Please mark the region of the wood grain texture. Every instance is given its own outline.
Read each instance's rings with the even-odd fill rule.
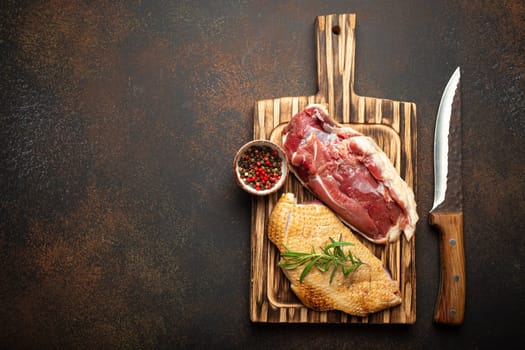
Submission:
[[[440,239],[441,261],[441,278],[439,292],[435,310],[434,318],[435,322],[440,323],[454,325],[458,325],[463,322],[465,305],[466,280],[465,265],[465,259],[463,237],[463,212],[436,212],[429,215],[429,221],[431,225],[435,225],[439,230],[441,235]]]
[[[315,34],[317,49],[317,70],[319,90],[316,95],[261,100],[256,102],[254,113],[254,138],[271,139],[279,143],[281,129],[295,114],[311,103],[327,103],[330,114],[341,124],[348,125],[373,138],[390,158],[395,167],[411,188],[415,189],[416,169],[416,104],[409,102],[403,102],[386,99],[358,96],[354,90],[355,31],[356,18],[354,14],[318,16],[315,25]],[[415,238],[408,242],[403,236],[399,241],[383,246],[374,244],[362,238],[363,243],[376,255],[398,283],[403,301],[399,306],[364,317],[353,316],[337,311],[319,312],[304,307],[290,289],[289,282],[277,266],[279,259],[278,249],[268,240],[266,233],[267,220],[275,203],[282,192],[293,192],[300,202],[314,197],[291,175],[280,192],[265,198],[253,198],[251,228],[251,255],[250,318],[255,322],[352,323],[414,323],[416,318],[416,293]]]

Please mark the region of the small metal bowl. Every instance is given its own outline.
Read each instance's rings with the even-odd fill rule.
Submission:
[[[260,139],[251,141],[243,145],[237,152],[234,158],[233,167],[237,183],[242,189],[251,194],[259,196],[265,196],[277,192],[284,184],[288,175],[288,166],[285,154],[281,147],[275,143],[267,140]],[[281,175],[279,181],[274,182],[271,188],[267,189],[257,189],[245,181],[241,173],[242,169],[239,163],[241,159],[250,148],[257,146],[262,147],[268,147],[272,150],[277,152],[281,162]]]

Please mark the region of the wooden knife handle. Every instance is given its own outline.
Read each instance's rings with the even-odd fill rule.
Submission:
[[[465,294],[466,286],[464,245],[463,240],[463,216],[462,212],[438,212],[434,213],[430,213],[429,220],[430,224],[436,226],[439,230],[441,234],[440,245],[441,256],[440,260],[441,270],[441,279],[438,298],[435,310],[434,318],[435,322],[445,324],[458,325],[463,322],[465,305]]]

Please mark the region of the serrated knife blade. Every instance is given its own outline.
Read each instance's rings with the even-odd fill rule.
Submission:
[[[434,139],[434,203],[429,215],[429,223],[437,227],[440,233],[440,266],[441,270],[440,283],[434,317],[435,322],[439,323],[457,325],[462,323],[464,318],[466,281],[465,277],[465,258],[463,236],[462,186],[461,165],[462,161],[461,148],[461,121],[460,68],[458,67],[453,73],[446,86],[441,99],[437,114]]]

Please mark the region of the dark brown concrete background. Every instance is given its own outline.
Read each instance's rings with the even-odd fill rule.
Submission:
[[[484,349],[511,342],[524,345],[523,321],[525,317],[524,163],[525,129],[525,5],[523,1],[213,1],[12,1],[2,1],[0,25],[0,344],[2,348],[250,348]],[[316,75],[313,24],[317,14],[357,13],[356,91],[363,95],[416,102],[418,121],[418,205],[420,217],[417,235],[417,323],[411,326],[327,325],[275,325],[249,323],[250,198],[236,186],[230,167],[235,150],[251,138],[253,105],[258,99],[316,93]],[[439,282],[437,234],[426,224],[433,194],[432,141],[435,116],[443,86],[457,65],[462,66],[463,102],[465,222],[467,273],[467,307],[464,326],[457,328],[438,327],[431,322]]]

